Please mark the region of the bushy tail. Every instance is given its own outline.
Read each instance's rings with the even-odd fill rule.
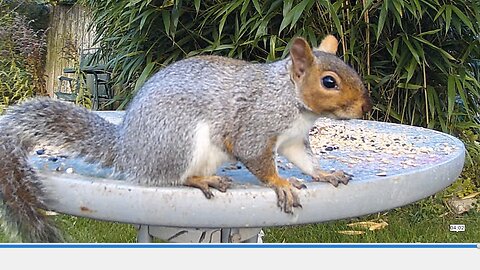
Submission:
[[[49,200],[54,199],[45,194],[42,182],[28,162],[28,155],[39,145],[53,146],[66,150],[71,154],[77,154],[85,157],[90,161],[95,161],[107,166],[111,166],[115,158],[115,145],[117,133],[117,127],[87,109],[67,103],[46,98],[28,101],[14,107],[5,115],[0,118],[0,216],[1,226],[9,237],[13,240],[19,240],[23,242],[64,242],[61,231],[56,227],[53,221],[44,215],[44,210]]]

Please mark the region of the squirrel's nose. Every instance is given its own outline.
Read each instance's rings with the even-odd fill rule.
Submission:
[[[371,101],[369,97],[366,97],[364,102],[362,106],[362,110],[364,114],[368,112],[372,109],[372,105]]]

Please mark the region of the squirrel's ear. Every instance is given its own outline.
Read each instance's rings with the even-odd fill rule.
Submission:
[[[338,42],[336,38],[332,35],[327,35],[322,41],[319,47],[318,48],[319,51],[322,51],[327,53],[336,54],[338,46]]]
[[[300,78],[305,72],[312,64],[314,60],[314,56],[311,48],[305,39],[298,37],[293,40],[292,45],[290,49],[290,54],[292,61],[293,65],[292,66],[293,72],[296,78]]]

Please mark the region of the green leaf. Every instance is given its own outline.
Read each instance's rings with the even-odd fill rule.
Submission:
[[[175,36],[175,32],[177,28],[179,20],[180,14],[178,9],[177,8],[173,8],[171,12],[171,21],[173,26],[172,29],[172,36]]]
[[[459,8],[454,5],[452,5],[451,8],[453,11],[460,19],[472,32],[476,33],[476,32],[473,26],[471,21],[468,18]]]
[[[423,86],[421,85],[409,83],[399,83],[398,86],[400,88],[412,90],[417,90],[422,88]]]
[[[407,74],[406,83],[408,83],[410,81],[414,74],[417,68],[418,63],[417,63],[415,59],[411,59],[411,60],[407,68]]]
[[[452,10],[451,5],[446,5],[445,8],[445,34],[447,34],[450,28],[450,26],[452,18]]]
[[[442,54],[450,60],[456,60],[453,56],[444,50],[428,41],[418,36],[413,36],[413,38],[427,45],[436,50],[440,53]]]
[[[246,14],[244,13],[248,10],[250,1],[248,0],[244,0],[246,1],[241,1],[243,2],[242,7],[240,13],[241,15]]]
[[[162,10],[161,13],[162,18],[164,26],[165,32],[169,37],[170,34],[170,27],[171,21],[170,12],[166,10]]]
[[[427,97],[428,99],[428,103],[430,115],[430,119],[432,119],[434,120],[437,113],[436,108],[436,104],[439,103],[438,96],[436,93],[435,89],[431,86],[429,84],[426,88]],[[431,121],[431,123],[433,122],[435,121]]]
[[[222,34],[223,29],[225,24],[228,17],[228,13],[225,13],[221,20],[220,20],[219,24],[219,28],[218,32],[219,31],[218,35],[221,36]]]
[[[284,1],[283,12],[282,10],[283,17],[285,17],[291,9],[293,4],[293,0],[286,0]]]
[[[335,7],[328,1],[327,0],[326,4],[332,20],[333,20],[335,27],[339,35],[342,36],[343,34],[343,28],[338,15],[337,16],[337,11]]]
[[[257,30],[255,34],[255,39],[257,39],[264,36],[265,35],[267,35],[267,26],[269,21],[265,19],[261,21],[259,27],[258,25]]]
[[[130,7],[134,6],[140,2],[142,2],[142,0],[130,0],[128,4],[127,3],[126,7]]]
[[[147,79],[151,74],[153,69],[155,66],[155,62],[151,62],[146,65],[141,74],[137,80],[135,84],[135,91],[136,91],[141,88]]]
[[[403,17],[404,3],[404,1],[402,0],[390,0],[393,2],[393,6],[395,7],[396,14],[397,13],[400,18]]]
[[[252,0],[253,3],[256,10],[259,14],[262,14],[262,11],[261,6],[258,1],[259,0]]]
[[[416,17],[417,17],[421,16],[422,12],[422,7],[419,1],[417,0],[413,0],[413,2],[415,6],[416,10],[416,15],[415,13]]]
[[[422,32],[418,34],[418,37],[422,37],[428,35],[434,35],[441,31],[441,28],[437,28],[439,29],[435,29],[428,31]]]
[[[462,85],[462,81],[458,79],[455,80],[457,91],[458,89],[458,94],[460,97],[462,101],[468,116],[470,116],[470,110],[469,101],[465,92],[465,87],[466,86]]]
[[[447,100],[448,104],[447,109],[447,117],[449,121],[450,121],[455,103],[456,92],[455,85],[455,77],[451,75],[448,76],[447,96]]]
[[[437,12],[433,20],[434,21],[436,21],[445,11],[446,5],[443,5]]]
[[[152,9],[148,10],[141,14],[141,19],[142,17],[139,28],[142,29],[143,29],[145,23],[147,19],[149,19],[152,14],[154,14],[155,10]]]
[[[360,12],[360,17],[363,17],[367,11],[369,11],[372,6],[372,5],[375,0],[367,0],[365,4],[362,7],[361,14]]]
[[[276,59],[275,55],[276,53],[276,36],[274,35],[273,34],[270,38],[269,44],[270,46],[269,50],[269,54],[267,58],[267,60],[272,61]]]
[[[420,58],[418,53],[412,45],[408,38],[408,36],[404,36],[403,35],[402,40],[407,46],[411,54],[417,62],[419,65],[420,63]]]
[[[200,9],[200,5],[201,1],[199,0],[194,0],[194,4],[196,12],[198,13]]]
[[[309,4],[310,0],[304,0],[298,4],[292,9],[288,12],[286,16],[284,16],[279,29],[279,33],[289,25],[291,26],[291,28],[295,25],[298,20],[303,13],[307,5]]]
[[[393,47],[391,55],[392,56],[392,60],[395,62],[397,62],[397,56],[398,48],[400,40],[399,38],[396,38],[394,41]]]
[[[388,11],[389,0],[385,0],[382,4],[379,17],[377,28],[376,37],[377,43],[380,38],[381,33],[383,30],[385,24],[386,18]]]

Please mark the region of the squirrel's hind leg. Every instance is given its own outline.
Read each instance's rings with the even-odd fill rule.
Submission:
[[[219,166],[225,162],[231,160],[230,155],[214,143],[212,141],[210,129],[210,125],[206,122],[199,122],[196,127],[193,144],[193,150],[191,158],[186,171],[182,177],[184,185],[200,189],[208,199],[212,198],[214,196],[209,187],[219,190],[221,192],[225,192],[231,185],[231,178],[224,176],[216,176],[215,173]]]

